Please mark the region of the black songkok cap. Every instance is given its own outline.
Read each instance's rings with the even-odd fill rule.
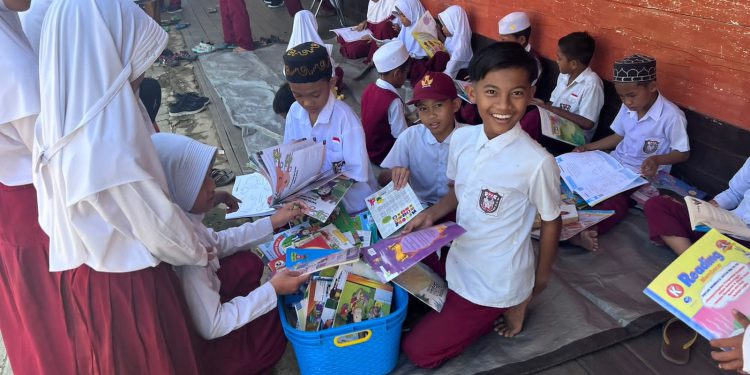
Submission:
[[[614,82],[620,82],[627,83],[652,81],[656,79],[656,61],[653,57],[637,54],[625,58],[625,59],[615,62],[614,67]]]
[[[307,42],[296,46],[288,50],[283,57],[284,65],[284,69],[287,81],[291,83],[311,83],[316,82],[324,78],[330,78],[332,75],[332,65],[326,48],[314,42]]]

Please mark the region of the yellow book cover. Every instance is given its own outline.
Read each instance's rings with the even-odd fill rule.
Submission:
[[[711,230],[681,255],[649,284],[644,293],[709,340],[734,336],[742,332],[743,328],[732,316],[733,309],[750,315],[750,250],[739,243],[715,230]]]

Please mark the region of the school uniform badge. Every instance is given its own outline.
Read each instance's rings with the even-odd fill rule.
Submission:
[[[488,214],[491,214],[497,211],[500,202],[503,197],[498,193],[494,192],[487,189],[482,189],[481,192],[479,202],[479,206],[482,211]]]
[[[648,139],[644,141],[644,143],[642,151],[647,154],[651,154],[657,151],[659,147],[660,142],[656,140],[650,140]]]

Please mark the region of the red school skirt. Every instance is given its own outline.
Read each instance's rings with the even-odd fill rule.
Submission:
[[[32,185],[10,186],[0,185],[0,329],[13,372],[17,374],[76,374],[74,355],[66,324],[60,288],[61,273],[49,273],[49,240],[38,224],[36,192]]]

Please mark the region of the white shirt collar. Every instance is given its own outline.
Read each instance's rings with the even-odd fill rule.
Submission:
[[[400,94],[394,86],[388,82],[380,78],[379,77],[376,81],[376,85],[381,88],[388,90],[394,93],[400,97],[398,98],[402,98]]]
[[[506,146],[514,141],[523,131],[521,128],[520,123],[518,123],[506,132],[490,140],[487,136],[482,125],[482,129],[478,132],[481,134],[477,137],[477,142],[476,147],[478,151],[483,147],[487,146],[492,148],[496,151],[499,151]]]
[[[532,52],[531,51],[532,48],[530,42],[529,44],[528,42],[524,49],[528,52]]]
[[[458,128],[459,128],[465,125],[456,121],[453,131],[446,138],[443,142],[438,142],[432,133],[426,126],[422,125],[425,131],[424,130],[423,138],[426,143],[430,145],[441,144],[450,144],[450,139],[451,141],[452,136]]]
[[[329,92],[328,101],[319,114],[315,124],[310,123],[311,127],[315,127],[318,123],[329,123],[331,119],[334,109],[336,99],[333,92]],[[309,115],[307,111],[300,105],[301,110],[296,113],[295,119],[303,122],[301,123],[309,122]]]

